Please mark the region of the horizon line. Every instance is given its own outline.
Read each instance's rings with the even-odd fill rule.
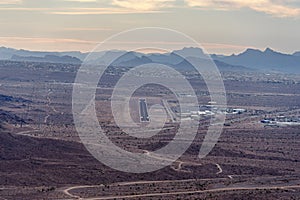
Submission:
[[[219,55],[224,56],[237,55],[244,53],[248,50],[255,50],[263,52],[267,51],[268,49],[273,51],[276,52],[289,55],[292,55],[298,52],[300,52],[300,48],[299,50],[295,50],[292,52],[287,52],[275,49],[268,46],[264,47],[265,48],[254,47],[252,46],[246,47],[241,51],[239,53],[235,53],[233,52],[228,54],[218,53],[212,53],[207,51],[207,48],[203,48],[190,46],[185,46],[183,47],[178,49],[174,48],[170,53],[173,51],[181,50],[185,48],[198,48],[205,51],[203,52],[206,53],[210,55]],[[38,52],[51,53],[55,52],[59,53],[70,52],[78,52],[83,54],[88,53],[92,53],[92,48],[91,51],[73,50],[39,50],[27,48],[23,48],[9,47],[4,45],[0,45],[0,49],[1,48],[11,49],[19,51],[24,50],[22,51]],[[132,52],[144,53],[142,54],[161,53],[168,53],[167,51],[163,52],[160,50],[155,49],[151,48],[152,51],[148,51],[148,52],[144,50],[138,51],[134,51]],[[98,52],[113,51],[126,51],[131,52],[130,50],[120,49],[109,49],[111,50],[100,51]],[[213,43],[206,43],[206,44],[215,45],[217,45]],[[230,46],[232,45],[224,44],[220,44],[222,45],[226,45]],[[150,50],[150,48],[145,49]],[[203,46],[206,46],[205,43]],[[231,46],[235,46],[237,45],[233,45]]]

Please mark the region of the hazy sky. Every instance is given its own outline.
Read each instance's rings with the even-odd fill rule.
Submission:
[[[173,29],[184,33],[192,37],[204,46],[209,53],[224,53],[228,54],[240,52],[249,47],[263,49],[267,47],[289,53],[300,50],[300,0],[294,0],[126,0],[18,0],[0,0],[0,46],[37,50],[71,50],[90,51],[98,43],[110,36],[125,30],[140,27],[161,27]]]

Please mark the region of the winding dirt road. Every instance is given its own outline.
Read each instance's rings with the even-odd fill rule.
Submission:
[[[169,183],[178,183],[187,182],[196,181],[196,179],[185,179],[183,180],[171,180],[153,181],[143,181],[125,182],[119,182],[111,184],[109,185],[112,186],[126,186],[135,185],[150,184]],[[62,192],[67,195],[73,198],[78,199],[82,199],[82,198],[76,195],[71,194],[71,190],[88,188],[99,187],[104,187],[104,185],[102,184],[100,185],[88,185],[74,186],[64,189]],[[226,178],[209,178],[207,179],[201,179],[201,181],[205,181],[220,180],[226,180]]]
[[[216,173],[217,175],[222,173],[223,171],[220,165],[218,164],[216,164],[217,167],[219,171]]]
[[[234,187],[218,188],[205,190],[189,191],[170,192],[160,193],[154,193],[142,194],[130,195],[110,196],[101,197],[87,198],[82,198],[78,196],[74,195],[70,193],[70,190],[95,187],[96,186],[83,186],[71,187],[63,191],[64,193],[72,198],[83,200],[99,200],[120,199],[136,198],[149,197],[158,197],[174,195],[178,195],[197,194],[211,192],[215,192],[236,191],[240,191],[245,190],[243,191],[250,190],[278,190],[295,189],[300,188],[300,185],[293,185],[289,186],[268,186],[262,187],[264,186],[260,186],[254,187],[256,186],[250,187]],[[128,182],[124,184],[131,185],[139,183],[156,183],[155,181],[151,181],[147,182]],[[181,180],[184,181],[186,180]]]
[[[190,173],[190,171],[184,170],[183,171],[182,167],[185,163],[185,165],[202,166],[202,164],[198,163],[188,162],[183,161],[179,161],[179,160],[174,162],[178,163],[178,167],[176,168],[173,166],[169,167],[175,171],[183,172],[188,173]],[[153,153],[152,153],[147,150],[143,150],[147,156],[160,160],[164,160],[173,162],[173,160],[171,159],[163,158],[159,156],[157,156]]]

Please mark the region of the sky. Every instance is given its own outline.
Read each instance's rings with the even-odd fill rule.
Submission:
[[[238,53],[250,48],[264,49],[268,47],[281,52],[292,53],[300,50],[300,0],[294,0],[17,0],[0,0],[0,46],[22,49],[49,51],[80,51],[84,52],[91,51],[98,43],[115,34],[129,29],[145,27],[159,27],[172,29],[183,33],[193,38],[198,42],[210,53],[227,54]]]

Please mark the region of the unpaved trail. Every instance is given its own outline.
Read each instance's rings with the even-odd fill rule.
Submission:
[[[183,180],[170,180],[152,181],[142,181],[124,182],[119,182],[111,184],[109,185],[112,186],[128,186],[133,185],[150,184],[169,183],[178,183],[187,182],[196,181],[196,179],[185,179]],[[76,195],[71,194],[71,190],[87,188],[99,187],[103,187],[106,185],[101,184],[99,185],[81,185],[69,187],[62,190],[63,193],[73,198],[79,199],[83,199],[82,198]],[[222,180],[226,180],[226,178],[209,178],[205,179],[200,179],[203,181]]]
[[[182,161],[176,161],[174,162],[178,163],[178,167],[176,168],[173,166],[171,166],[171,170],[172,169],[175,171],[181,172],[190,173],[190,171],[184,170],[183,171],[182,167],[185,163],[185,165],[202,166],[202,164],[198,163],[188,162]],[[150,157],[160,160],[164,160],[173,162],[173,160],[171,159],[165,158],[159,157],[161,156],[156,156],[155,154],[150,152],[146,150],[144,150],[145,154]]]
[[[278,190],[295,189],[300,188],[300,185],[293,185],[289,186],[268,186],[262,187],[264,186],[260,186],[254,187],[256,186],[250,187],[232,187],[220,188],[204,190],[186,191],[173,192],[157,193],[138,194],[134,195],[125,195],[100,197],[86,198],[82,198],[78,196],[70,194],[69,190],[76,189],[85,188],[94,187],[92,186],[82,186],[72,187],[64,190],[64,193],[72,198],[74,198],[84,200],[99,200],[120,199],[136,198],[149,197],[158,197],[174,195],[180,195],[197,194],[211,192],[223,192],[227,191],[256,190]],[[129,185],[139,183],[137,182],[131,182],[125,183]],[[153,183],[153,181],[149,181],[149,183]],[[148,183],[147,180],[146,183]]]
[[[223,171],[223,170],[219,164],[216,164],[217,167],[219,171],[216,173],[217,175],[222,173]]]

